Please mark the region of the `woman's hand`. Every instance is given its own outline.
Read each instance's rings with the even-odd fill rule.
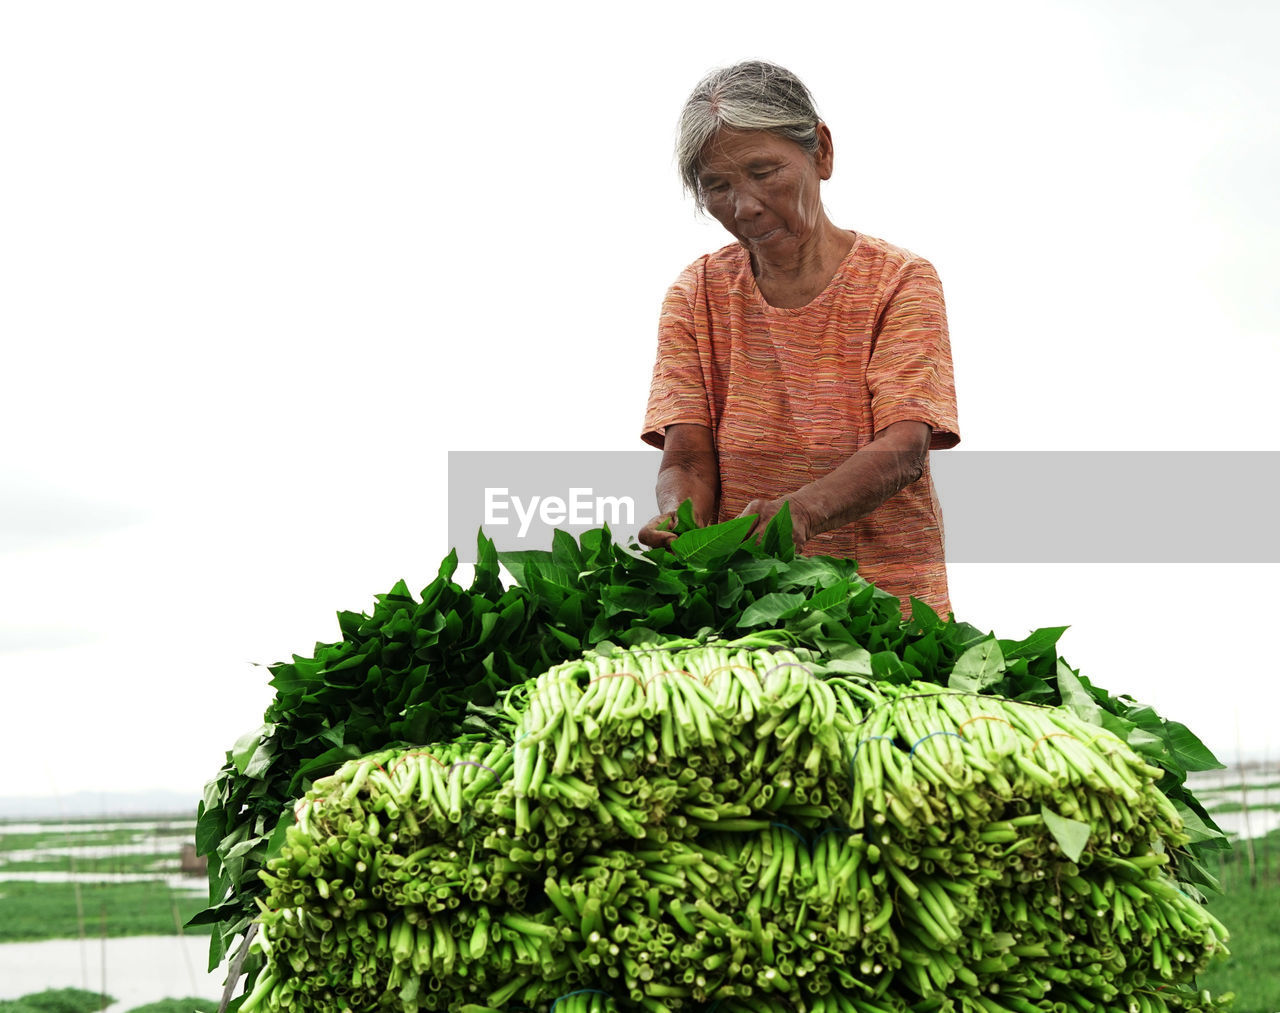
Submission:
[[[663,457],[659,471],[656,492],[657,503],[662,512],[648,522],[638,534],[638,540],[645,546],[666,548],[675,539],[676,509],[687,499],[691,500],[696,527],[704,527],[714,518],[719,490],[719,478],[713,439],[710,429],[702,425],[681,423],[668,426],[664,435]]]
[[[758,515],[748,537],[757,541],[761,540],[769,523],[781,509],[784,503],[788,504],[792,523],[792,538],[797,551],[814,535],[812,518],[807,508],[798,499],[790,497],[772,499],[755,499],[749,502],[738,516]]]
[[[651,547],[668,547],[677,536],[674,530],[676,525],[676,511],[667,511],[651,519],[638,533],[638,539],[641,544]]]

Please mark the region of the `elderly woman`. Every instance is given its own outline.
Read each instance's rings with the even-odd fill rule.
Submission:
[[[642,439],[663,450],[657,488],[659,514],[642,529],[639,540],[653,547],[670,543],[675,508],[690,498],[699,524],[756,514],[757,533],[788,502],[797,546],[807,553],[856,559],[861,575],[903,599],[919,597],[944,616],[949,612],[941,514],[929,475],[928,450],[952,447],[959,441],[952,366],[941,284],[931,263],[891,243],[833,225],[822,206],[821,185],[834,171],[833,139],[804,85],[786,69],[750,61],[712,73],[693,90],[681,117],[677,154],[681,176],[696,202],[727,230],[735,242],[696,261],[681,274],[666,296],[661,313],[657,356]]]

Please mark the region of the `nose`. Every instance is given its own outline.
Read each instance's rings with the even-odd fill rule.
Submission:
[[[748,185],[740,185],[733,188],[734,218],[740,221],[748,221],[760,215],[763,210],[763,206],[753,188]]]

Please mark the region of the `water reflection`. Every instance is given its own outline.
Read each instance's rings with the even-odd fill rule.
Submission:
[[[10,999],[49,988],[81,988],[104,992],[118,999],[104,1013],[121,1013],[167,997],[220,999],[223,971],[206,972],[209,941],[208,936],[139,936],[111,939],[57,940],[0,944],[0,999]]]

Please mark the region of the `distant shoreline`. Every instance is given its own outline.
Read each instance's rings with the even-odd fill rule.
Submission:
[[[30,820],[62,820],[155,818],[170,819],[179,816],[193,819],[203,793],[198,791],[189,795],[171,790],[148,790],[128,792],[75,792],[60,796],[0,797],[0,823]]]

